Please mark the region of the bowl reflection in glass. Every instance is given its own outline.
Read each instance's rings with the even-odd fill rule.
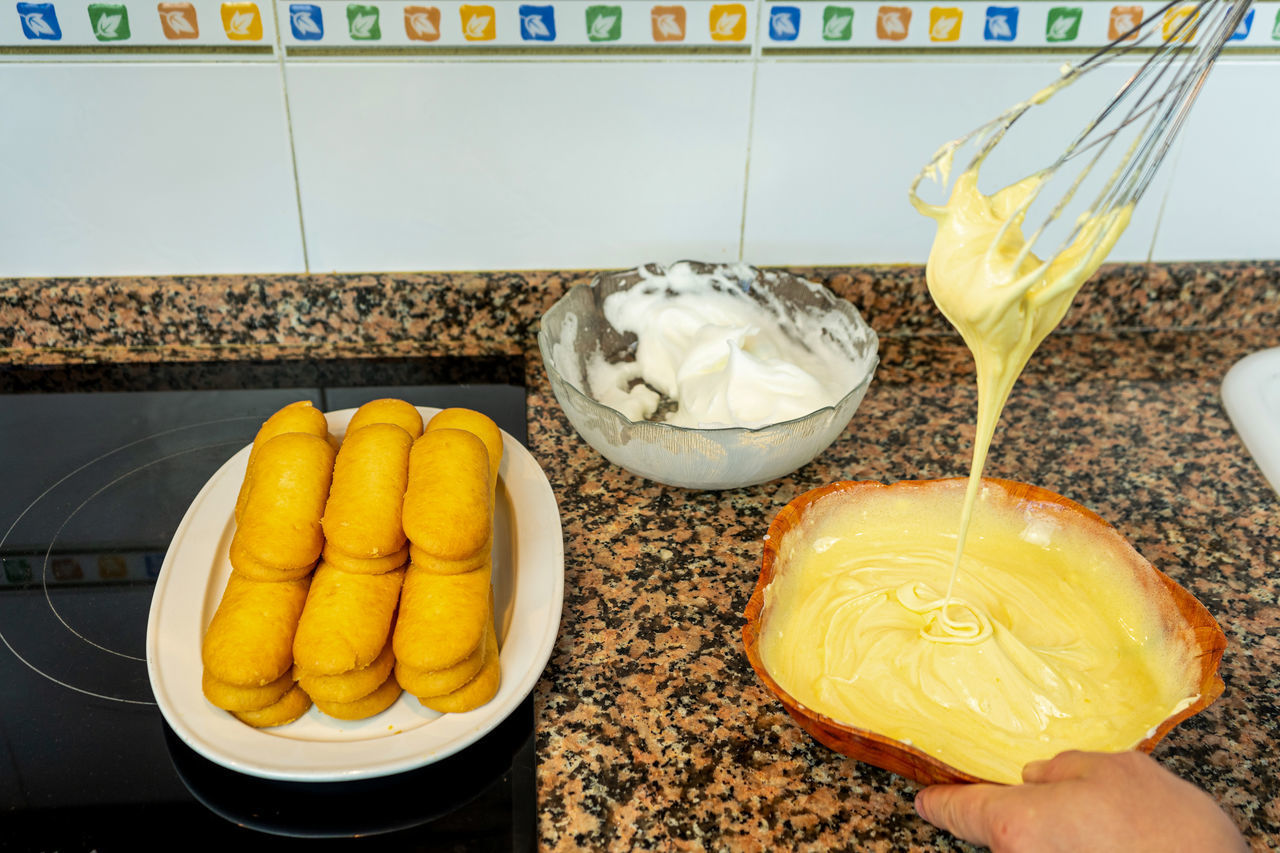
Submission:
[[[538,335],[539,347],[555,397],[578,433],[605,458],[637,475],[663,484],[696,489],[730,489],[766,482],[786,475],[814,459],[846,428],[866,393],[878,362],[878,338],[853,305],[817,285],[785,272],[763,271],[744,265],[722,265],[682,262],[669,268],[653,264],[638,269],[601,275],[589,284],[576,286],[543,315]],[[636,420],[593,397],[590,381],[592,360],[615,364],[635,360],[637,335],[617,331],[605,317],[605,301],[613,294],[646,284],[671,269],[716,277],[719,286],[737,288],[746,297],[777,316],[778,324],[793,335],[801,318],[810,326],[821,322],[825,344],[838,348],[853,366],[854,380],[842,399],[803,416],[758,427],[723,426],[695,428],[654,420]],[[674,403],[664,398],[658,412],[670,411]]]
[[[1079,603],[1065,613],[1092,625],[1094,608],[1107,601],[1097,614],[1125,612],[1119,627],[1134,631],[1146,624],[1151,633],[1129,634],[1134,644],[1111,647],[1106,640],[1093,658],[1101,675],[1131,671],[1111,668],[1120,653],[1145,655],[1154,677],[1169,687],[1162,702],[1146,705],[1136,681],[1094,680],[1087,669],[1069,682],[1104,684],[1103,695],[1077,692],[1080,723],[1043,717],[1044,729],[1027,728],[1013,735],[982,713],[971,714],[963,705],[942,705],[942,716],[911,718],[918,695],[899,679],[873,686],[871,695],[886,691],[899,699],[887,705],[860,704],[874,716],[888,709],[897,737],[819,712],[795,695],[811,689],[787,671],[770,672],[770,666],[810,645],[770,621],[781,594],[770,586],[795,589],[797,566],[807,565],[802,554],[816,550],[840,554],[832,581],[851,596],[859,591],[852,573],[870,559],[874,573],[892,573],[895,559],[875,555],[884,547],[912,548],[912,561],[926,559],[940,548],[939,567],[914,562],[919,578],[932,571],[948,575],[955,524],[945,530],[936,523],[937,508],[958,515],[966,478],[926,481],[833,483],[801,495],[778,512],[765,541],[760,577],[745,612],[744,642],[748,660],[760,679],[804,730],[831,749],[923,784],[1017,780],[1023,751],[1047,752],[1043,758],[1067,749],[1111,748],[1085,743],[1062,743],[1053,731],[1091,738],[1131,737],[1135,740],[1113,748],[1150,750],[1177,724],[1208,707],[1224,690],[1218,671],[1226,638],[1209,612],[1191,594],[1143,559],[1115,529],[1083,506],[1039,487],[986,478],[975,524],[985,515],[991,520],[970,531],[970,543],[989,554],[1017,554],[1013,577],[1058,609],[1064,595]],[[1010,620],[996,646],[979,651],[980,659],[939,652],[953,666],[997,656],[1019,639],[1057,629],[1042,626],[1018,600],[998,596],[989,604]],[[942,682],[919,687],[921,694],[973,687],[965,678],[986,670],[958,672],[949,669],[916,673]],[[912,670],[897,663],[912,659],[917,649],[890,643],[891,672]],[[965,594],[979,593],[985,559],[974,564]],[[842,529],[857,521],[847,546],[835,543],[834,517]],[[1120,706],[1138,711],[1132,723],[1117,724]],[[876,645],[890,641],[883,621],[874,623]],[[827,676],[853,684],[866,674],[849,676],[842,662],[840,675]],[[1089,650],[1068,645],[1072,659],[1090,660]],[[984,679],[969,700],[983,699],[990,684]],[[880,531],[893,529],[906,539],[881,538]],[[841,633],[833,652],[840,655],[848,638]],[[824,653],[821,647],[802,654],[804,660]],[[867,543],[911,541],[910,547]],[[1042,579],[1033,567],[1054,566]],[[963,769],[939,758],[950,754]],[[1044,709],[1018,707],[1030,715]],[[1015,588],[1003,581],[991,589]],[[1111,610],[1110,601],[1128,602]],[[836,628],[818,626],[819,634]]]

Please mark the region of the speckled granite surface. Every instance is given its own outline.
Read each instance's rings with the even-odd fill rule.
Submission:
[[[528,383],[531,450],[548,475],[560,503],[566,547],[566,596],[558,644],[536,692],[540,838],[543,849],[964,849],[913,815],[913,783],[839,756],[810,740],[757,682],[741,650],[741,616],[755,581],[763,534],[776,511],[794,496],[833,479],[913,480],[966,473],[975,400],[969,355],[929,302],[918,267],[847,270],[802,270],[855,303],[881,335],[882,365],[854,421],[831,448],[793,475],[765,485],[727,492],[691,492],[646,482],[606,462],[575,435],[551,394],[534,340],[539,313],[588,273],[0,281],[0,350],[7,361],[71,368],[78,361],[258,359],[390,354],[432,358],[517,357]],[[1035,357],[1011,398],[988,463],[991,476],[1032,482],[1074,499],[1116,525],[1146,557],[1193,592],[1219,620],[1230,642],[1222,667],[1227,692],[1212,708],[1176,729],[1155,753],[1166,766],[1207,789],[1228,808],[1257,850],[1280,847],[1280,724],[1276,708],[1280,688],[1280,505],[1232,430],[1218,396],[1222,376],[1244,354],[1280,344],[1280,263],[1107,268]]]

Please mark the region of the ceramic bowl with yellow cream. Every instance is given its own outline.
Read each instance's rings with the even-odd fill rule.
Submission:
[[[947,594],[966,479],[894,482],[839,482],[806,493],[785,506],[769,528],[759,580],[746,611],[745,644],[752,667],[797,722],[819,741],[843,753],[923,783],[966,781],[1018,782],[1023,764],[1071,749],[1108,751],[1149,750],[1178,723],[1210,705],[1224,689],[1217,672],[1226,639],[1211,615],[1193,596],[1142,558],[1116,530],[1085,507],[1035,486],[984,478],[954,588]]]

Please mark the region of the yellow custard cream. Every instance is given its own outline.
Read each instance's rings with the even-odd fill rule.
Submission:
[[[1196,699],[1176,650],[1166,642],[1135,582],[1109,570],[1105,551],[1090,558],[1080,535],[1035,518],[1005,517],[982,500],[984,462],[1005,401],[1033,351],[1065,314],[1078,290],[1104,259],[1130,220],[1132,204],[1081,216],[1071,241],[1046,261],[1031,252],[1022,229],[1027,208],[1046,177],[1038,173],[988,196],[979,191],[977,163],[958,177],[946,205],[927,205],[912,193],[912,203],[939,225],[926,270],[930,295],[973,352],[978,384],[977,426],[971,469],[964,496],[919,510],[886,497],[867,509],[833,510],[789,536],[778,563],[785,566],[767,592],[761,656],[769,672],[794,698],[833,719],[913,744],[964,772],[995,781],[1018,782],[1024,763],[1068,749],[1122,750],[1135,747],[1158,723]]]
[[[1115,554],[1115,546],[1065,524],[1051,504],[1014,504],[1001,489],[983,485],[949,608],[970,630],[957,636],[941,636],[937,626],[951,574],[964,483],[958,479],[952,489],[935,489],[905,501],[894,489],[876,489],[855,503],[835,493],[816,502],[778,544],[777,574],[765,593],[764,620],[759,649],[767,671],[800,703],[835,720],[906,742],[964,772],[992,781],[1018,783],[1023,764],[1071,748],[1114,751],[1133,748],[1167,717],[1193,702],[1197,694],[1182,641],[1166,636],[1159,621],[1161,591],[1143,585]]]

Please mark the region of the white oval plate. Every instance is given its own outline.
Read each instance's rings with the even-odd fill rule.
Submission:
[[[205,700],[201,689],[201,643],[231,571],[228,551],[234,528],[233,511],[251,447],[246,446],[225,463],[203,487],[184,516],[166,555],[150,607],[146,642],[148,673],[156,701],[166,721],[186,744],[211,761],[236,771],[264,778],[299,781],[341,781],[375,777],[405,771],[438,761],[472,744],[500,724],[531,692],[550,656],[559,627],[563,597],[563,544],[557,503],[546,476],[526,449],[504,430],[495,519],[493,569],[496,626],[501,647],[502,680],[498,693],[488,704],[467,713],[442,715],[426,708],[407,692],[388,710],[364,721],[346,722],[328,717],[315,708],[289,725],[266,729],[251,728]],[[327,413],[330,431],[341,438],[354,408]],[[439,409],[418,407],[426,421]]]

